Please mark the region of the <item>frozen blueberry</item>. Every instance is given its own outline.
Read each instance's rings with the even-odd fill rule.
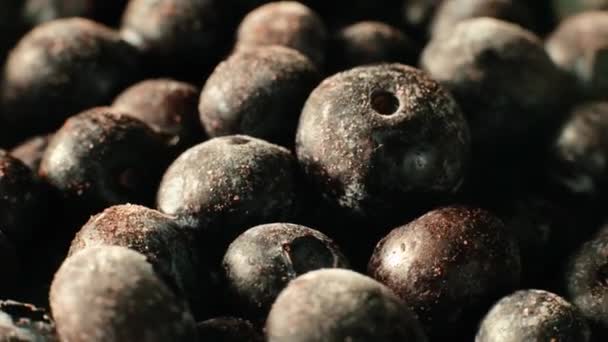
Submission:
[[[379,242],[369,262],[368,272],[374,278],[388,286],[416,312],[429,333],[435,336],[449,336],[476,314],[478,310],[486,310],[485,305],[516,288],[520,280],[520,255],[515,239],[509,233],[501,221],[490,213],[481,209],[462,207],[445,207],[430,212],[408,224],[395,229]]]
[[[545,126],[559,119],[561,107],[567,98],[564,88],[564,76],[554,64],[544,50],[541,40],[532,33],[516,25],[491,18],[477,18],[464,21],[445,34],[438,35],[428,44],[422,55],[421,64],[430,75],[448,88],[462,107],[471,127],[473,144],[483,149],[489,149],[497,145],[512,146],[521,142],[524,137],[538,140],[543,137],[534,127]]]
[[[386,287],[370,278],[348,270],[326,269],[307,273],[290,282],[286,289],[282,291],[273,306],[266,324],[267,342],[279,342],[350,341],[357,342],[378,341],[395,342],[402,341],[423,342],[428,340],[413,312]]]
[[[306,6],[296,1],[278,1],[264,5],[252,11],[243,19],[238,30],[237,47],[276,45],[286,46],[294,49],[309,57],[319,67],[323,67],[325,58],[325,46],[327,35],[325,25],[316,13]]]
[[[293,146],[297,123],[304,103],[310,93],[320,80],[320,75],[313,63],[305,56],[294,50],[279,46],[245,48],[237,51],[225,61],[219,64],[206,82],[200,97],[199,111],[201,120],[208,134],[213,137],[234,134],[244,134],[263,139],[286,146]]]
[[[220,317],[204,321],[197,324],[197,328],[199,337],[199,341],[243,342],[260,342],[264,341],[262,334],[255,328],[251,322],[243,319],[231,317]]]
[[[122,20],[121,33],[124,38],[139,49],[145,57],[145,62],[152,76],[163,76],[172,75],[182,78],[199,80],[210,67],[215,65],[224,52],[225,48],[231,41],[228,37],[230,17],[231,13],[227,5],[230,1],[218,0],[130,0]]]
[[[506,342],[539,341],[582,342],[590,341],[590,332],[585,319],[576,308],[558,295],[542,290],[522,290],[505,297],[495,304],[483,320],[475,341],[480,342]]]
[[[5,298],[14,289],[15,285],[19,283],[19,261],[13,243],[9,241],[5,234],[0,231],[0,274],[2,281],[0,281],[0,297]],[[2,325],[1,318],[0,319],[0,326]]]
[[[547,40],[546,49],[555,63],[575,77],[580,87],[581,91],[586,97],[593,98],[605,99],[608,91],[608,79],[606,75],[608,71],[608,11],[593,11],[574,16],[563,21]]]
[[[19,139],[24,139],[36,133],[47,133],[56,128],[68,117],[81,111],[106,102],[133,80],[137,72],[137,62],[136,51],[123,41],[115,31],[89,20],[80,18],[57,20],[38,26],[24,36],[9,56],[2,76],[1,100],[5,108],[4,119],[12,128]]]
[[[524,27],[533,28],[533,16],[525,1],[517,0],[453,0],[451,1],[443,1],[437,10],[430,25],[431,36],[435,36],[444,33],[448,33],[454,30],[455,25],[468,19],[480,17],[491,17],[518,24]]]
[[[209,304],[212,297],[212,279],[205,266],[197,249],[198,245],[191,232],[178,226],[173,219],[155,210],[135,205],[120,205],[108,208],[101,213],[92,217],[80,230],[72,242],[69,254],[70,256],[86,248],[97,246],[120,246],[129,248],[146,256],[148,261],[154,265],[156,271],[163,277],[176,286],[181,293],[190,301],[192,309],[196,311],[210,311]]]
[[[551,0],[553,8],[559,18],[563,19],[567,17],[575,15],[582,12],[597,10],[608,10],[608,0]]]
[[[80,208],[89,215],[111,205],[132,202],[140,204],[152,204],[157,185],[166,167],[170,163],[168,149],[163,139],[142,122],[111,108],[101,107],[83,112],[67,120],[63,127],[55,134],[44,154],[40,169],[40,175],[63,193],[64,197],[74,205],[71,209]]]
[[[190,84],[168,79],[153,79],[140,82],[123,91],[114,101],[113,107],[148,124],[152,129],[164,136],[167,141],[177,152],[181,152],[195,144],[204,140],[204,134],[198,118],[198,109],[197,109],[199,90]]]
[[[167,170],[161,183],[157,198],[158,209],[165,214],[175,216],[186,225],[219,234],[224,242],[228,243],[247,228],[268,222],[288,220],[293,214],[296,206],[295,189],[295,178],[296,164],[294,158],[288,150],[259,139],[241,135],[216,138],[195,146],[183,153]]]
[[[197,337],[195,322],[186,305],[157,275],[152,266],[143,255],[123,247],[106,247],[88,248],[68,258],[56,273],[51,286],[50,301],[53,316],[56,322],[58,334],[62,341],[149,341],[196,341]]]
[[[10,154],[17,159],[18,159],[26,165],[33,171],[37,173],[44,153],[52,136],[53,135],[39,135],[28,139],[15,147],[10,151]]]
[[[283,223],[275,223],[255,227],[248,230],[239,236],[229,247],[224,257],[223,267],[230,300],[238,312],[256,319],[263,320],[280,291],[294,278],[309,271],[324,268],[348,268],[348,262],[336,244],[323,234],[315,230],[299,225]]]
[[[397,28],[382,22],[370,21],[362,21],[350,25],[343,28],[337,32],[331,41],[329,48],[329,56],[328,67],[333,70],[338,71],[346,70],[358,66],[386,62],[398,62],[415,66],[417,58],[417,48],[414,42],[401,31]]]
[[[457,104],[446,90],[420,70],[398,64],[385,64],[376,66],[360,67],[335,75],[325,80],[314,90],[303,109],[296,140],[296,149],[299,161],[309,179],[319,190],[329,204],[346,210],[348,214],[381,218],[401,213],[410,205],[416,205],[456,191],[462,182],[469,159],[469,132],[467,124]]]
[[[55,325],[45,310],[32,305],[9,300],[0,300],[0,341],[13,342],[59,342],[55,329]]]
[[[101,21],[109,24],[113,24],[117,23],[128,0],[80,0],[76,1],[72,0],[25,0],[23,7],[23,14],[25,22],[31,26],[35,26],[42,23],[60,18],[77,17],[83,17]]]

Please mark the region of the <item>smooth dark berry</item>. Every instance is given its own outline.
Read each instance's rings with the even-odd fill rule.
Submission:
[[[48,135],[41,135],[30,138],[13,148],[10,152],[11,155],[22,162],[30,168],[33,172],[37,174],[43,155],[53,135]]]
[[[50,304],[60,340],[65,341],[149,341],[196,341],[197,337],[195,323],[184,302],[174,294],[158,276],[144,255],[123,247],[106,247],[88,248],[67,258],[55,275],[50,292]]]
[[[608,91],[608,80],[605,76],[608,72],[608,11],[593,11],[580,14],[564,20],[551,35],[546,42],[546,48],[554,62],[564,70],[575,77],[584,96],[595,99],[605,99]]]
[[[522,142],[523,137],[531,138],[528,142],[543,138],[534,128],[559,120],[561,106],[567,99],[564,89],[564,76],[553,63],[545,51],[541,41],[536,35],[516,25],[492,18],[477,18],[464,21],[445,34],[437,35],[425,48],[421,60],[421,65],[431,76],[449,89],[461,106],[470,124],[473,142],[479,149],[490,149],[496,146],[512,146]]]
[[[45,310],[34,306],[34,305],[22,303],[10,300],[0,300],[0,341],[13,342],[59,342],[55,329],[55,324]]]
[[[163,136],[170,146],[174,148],[176,152],[180,152],[204,140],[204,133],[199,121],[197,108],[199,91],[196,87],[187,83],[166,79],[154,79],[140,82],[130,87],[124,91],[114,100],[113,107],[148,124],[151,128]]]
[[[519,251],[515,238],[511,236],[502,222],[490,213],[481,209],[461,207],[446,207],[429,212],[408,224],[395,229],[379,242],[369,262],[368,271],[371,276],[389,287],[415,311],[429,334],[436,336],[449,336],[454,331],[458,329],[479,310],[486,310],[485,306],[501,296],[513,290],[519,285],[521,268]]]
[[[329,48],[329,57],[328,66],[331,70],[338,71],[346,70],[358,66],[387,62],[397,62],[412,65],[416,64],[418,49],[414,42],[401,31],[397,28],[382,22],[370,21],[362,21],[347,26],[338,31],[331,40]]]
[[[302,3],[294,1],[278,1],[263,5],[249,13],[243,20],[238,28],[237,47],[245,47],[275,45],[281,45],[295,49],[311,59],[318,67],[322,68],[325,60],[325,46],[327,35],[324,23],[316,13]]]
[[[229,297],[234,307],[238,312],[259,320],[264,320],[272,304],[282,289],[292,280],[298,276],[310,271],[323,268],[349,268],[349,263],[336,244],[323,234],[315,230],[299,225],[283,223],[277,223],[258,226],[250,229],[239,236],[229,247],[224,257],[223,268]]]
[[[434,197],[452,193],[458,189],[463,180],[469,159],[469,132],[467,124],[457,104],[446,90],[420,70],[398,64],[387,64],[375,66],[360,67],[335,75],[325,80],[313,91],[303,110],[297,134],[296,145],[298,159],[309,179],[318,189],[330,205],[345,209],[347,213],[357,216],[382,217],[389,215],[400,215],[408,206],[424,202],[426,197]]]
[[[210,341],[233,342],[260,342],[264,341],[262,334],[255,328],[251,322],[243,319],[231,317],[220,317],[204,321],[197,324],[197,328],[199,337],[199,341]]]
[[[219,64],[206,82],[200,97],[199,111],[201,120],[208,134],[212,137],[235,134],[243,134],[248,135],[286,146],[293,146],[297,123],[303,106],[308,96],[321,79],[320,75],[313,63],[305,56],[294,50],[279,46],[270,46],[239,49],[225,61]]]
[[[55,134],[45,152],[40,168],[40,176],[62,192],[65,198],[73,204],[75,208],[80,208],[89,215],[111,205],[125,203],[152,204],[155,192],[163,172],[169,163],[168,147],[160,136],[139,120],[131,117],[111,108],[101,107],[83,112],[67,120],[61,129]]]
[[[386,287],[370,278],[348,270],[326,269],[307,273],[290,282],[286,289],[282,291],[273,306],[267,321],[265,330],[268,342],[277,342],[350,341],[357,342],[378,341],[395,342],[402,341],[423,342],[427,340],[419,322],[406,304],[400,300]]]
[[[104,26],[89,20],[80,18],[57,20],[38,26],[24,36],[9,56],[2,77],[1,99],[4,107],[4,119],[16,133],[16,139],[24,139],[36,133],[47,133],[57,128],[66,118],[88,108],[106,103],[133,80],[137,73],[137,62],[136,51],[120,38],[118,33]]]
[[[495,304],[483,320],[475,340],[477,342],[506,342],[539,341],[579,342],[590,342],[590,332],[584,317],[574,306],[558,295],[542,290],[522,290],[505,297]]]

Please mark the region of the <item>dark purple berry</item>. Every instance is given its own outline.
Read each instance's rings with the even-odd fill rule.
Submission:
[[[37,133],[46,133],[58,127],[66,118],[88,108],[106,103],[119,91],[132,81],[137,69],[136,51],[122,40],[116,32],[92,21],[80,18],[57,20],[38,26],[23,37],[16,47],[9,55],[2,78],[1,99],[5,108],[4,119],[14,129],[18,139],[23,139]]]
[[[348,268],[349,264],[337,245],[322,233],[306,227],[293,224],[281,223],[276,223],[254,227],[241,234],[229,247],[224,257],[223,267],[230,300],[238,312],[263,321],[280,291],[292,280],[300,275],[313,270],[324,268]]]
[[[18,257],[13,243],[7,238],[5,234],[0,231],[0,277],[2,280],[0,283],[0,297],[5,298],[14,289],[15,285],[19,283],[19,274],[20,270]]]
[[[348,270],[326,269],[307,273],[290,282],[286,289],[282,291],[273,306],[267,321],[265,330],[268,342],[340,341],[351,341],[355,342],[374,341],[397,342],[401,341],[424,342],[428,340],[413,312],[386,287],[370,278]]]
[[[325,46],[327,35],[324,23],[314,11],[299,2],[293,1],[278,1],[264,5],[252,11],[243,19],[238,30],[237,47],[245,47],[275,45],[280,45],[292,48],[307,56],[319,67],[323,67],[325,58]]]
[[[207,81],[200,97],[199,111],[201,120],[208,134],[212,137],[235,134],[244,134],[263,139],[286,146],[293,146],[297,123],[304,103],[310,93],[320,80],[320,74],[309,59],[295,50],[279,46],[241,48],[226,60],[218,65]]]
[[[608,11],[593,11],[580,14],[564,20],[551,35],[547,40],[546,49],[555,63],[576,78],[583,94],[590,98],[605,99],[608,91],[608,79],[606,75],[608,71]]]
[[[468,19],[483,17],[490,17],[518,24],[527,28],[534,28],[532,14],[525,1],[517,0],[453,0],[449,1],[443,1],[436,11],[430,26],[430,33],[433,37],[443,33],[450,33],[457,24]]]
[[[260,342],[264,341],[262,334],[255,328],[251,322],[243,319],[231,317],[220,317],[204,321],[197,324],[197,328],[199,337],[199,341],[210,341],[233,342]]]
[[[135,205],[120,205],[108,208],[101,213],[92,217],[80,230],[72,242],[69,255],[72,255],[84,249],[99,246],[117,246],[126,247],[145,255],[147,259],[155,268],[159,275],[175,286],[190,301],[193,311],[210,311],[208,298],[211,298],[211,279],[205,268],[197,249],[196,241],[187,229],[180,228],[172,218],[152,209]]]
[[[32,305],[9,300],[0,300],[0,341],[13,342],[59,342],[55,329],[55,325],[45,310]]]
[[[184,302],[174,294],[157,275],[152,266],[143,255],[123,247],[90,247],[72,256],[65,261],[57,272],[51,286],[50,303],[61,341],[196,341],[197,337],[195,323]]]
[[[52,135],[41,135],[30,138],[13,148],[10,152],[11,155],[22,162],[30,168],[33,172],[37,173],[44,153],[48,145]]]
[[[490,18],[477,18],[462,22],[445,34],[438,35],[428,44],[422,55],[421,64],[432,77],[444,85],[453,93],[468,119],[471,129],[473,142],[478,148],[487,149],[497,145],[512,146],[521,142],[523,136],[535,139],[542,138],[533,128],[560,119],[560,107],[567,97],[564,92],[563,76],[545,52],[540,39],[532,33],[516,25]]]
[[[111,205],[131,202],[141,204],[152,204],[157,185],[169,161],[168,147],[159,135],[142,122],[111,108],[101,107],[83,112],[67,120],[63,127],[55,134],[46,151],[40,166],[40,174],[43,178],[62,192],[65,197],[77,207],[91,214]]]
[[[590,332],[585,319],[576,308],[558,295],[542,290],[522,290],[505,297],[495,304],[483,320],[474,342],[506,342],[539,341],[579,342],[590,342]]]
[[[469,129],[457,104],[445,89],[418,69],[398,64],[386,64],[377,66],[359,67],[330,77],[314,90],[304,107],[297,134],[296,147],[298,158],[309,179],[319,190],[329,204],[345,209],[347,213],[357,216],[383,217],[402,213],[409,204],[419,204],[425,201],[425,197],[433,197],[453,193],[462,183],[469,157]]]
[[[418,50],[414,42],[407,37],[402,31],[397,28],[381,22],[371,21],[361,21],[343,28],[334,35],[329,48],[329,60],[328,64],[331,69],[337,71],[347,70],[353,67],[384,62],[397,62],[412,65],[416,65]]]
[[[227,244],[247,228],[268,222],[288,220],[293,214],[295,206],[295,180],[296,164],[294,158],[288,150],[261,140],[247,136],[237,135],[215,138],[195,146],[183,153],[166,171],[160,186],[157,198],[157,204],[160,211],[166,214],[177,217],[187,225],[203,230],[218,233]]]
[[[444,207],[430,212],[406,225],[395,229],[379,242],[369,263],[368,271],[371,276],[389,287],[415,311],[432,336],[449,336],[480,309],[485,310],[484,305],[517,288],[520,278],[520,257],[516,242],[499,219],[484,210],[461,207]]]
[[[204,140],[204,133],[198,118],[198,104],[199,90],[190,84],[168,79],[154,79],[140,82],[123,91],[114,101],[112,106],[130,116],[137,118],[147,124],[154,130],[163,136],[166,140],[177,152],[181,152],[195,144]]]
[[[25,0],[23,7],[23,13],[24,21],[31,26],[35,26],[45,22],[61,18],[76,17],[84,17],[111,24],[117,23],[128,0],[76,0]]]

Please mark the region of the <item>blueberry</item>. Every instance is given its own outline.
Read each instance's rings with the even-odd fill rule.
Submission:
[[[154,265],[156,271],[190,301],[192,309],[198,313],[212,311],[210,307],[212,296],[212,279],[197,250],[198,245],[191,232],[178,226],[173,219],[155,210],[135,205],[120,205],[108,208],[101,213],[92,217],[80,230],[72,242],[69,255],[72,255],[84,249],[99,246],[117,246],[126,247],[145,255],[148,261]]]
[[[307,56],[319,67],[323,67],[325,58],[325,46],[327,35],[324,23],[316,13],[306,6],[296,1],[278,1],[263,5],[249,13],[243,20],[238,28],[237,47],[280,45],[292,48]]]
[[[261,342],[264,340],[262,334],[255,328],[251,322],[243,319],[231,317],[220,317],[204,321],[197,324],[197,328],[199,337],[199,341],[210,341],[233,342]]]
[[[294,278],[309,271],[324,268],[348,268],[348,262],[338,247],[327,237],[318,231],[299,225],[283,223],[276,223],[254,227],[241,234],[229,247],[224,257],[223,264],[229,297],[235,308],[240,313],[261,320],[265,318],[272,304],[282,289]]]
[[[421,65],[430,75],[448,88],[462,107],[471,127],[473,143],[478,149],[489,150],[497,146],[513,146],[525,140],[528,145],[544,137],[535,128],[539,126],[547,126],[555,120],[559,120],[561,107],[568,98],[564,88],[564,76],[554,64],[544,50],[541,40],[532,33],[516,25],[492,18],[477,18],[464,21],[445,34],[438,35],[426,46],[421,59]]]
[[[0,273],[2,280],[0,283],[0,297],[4,298],[13,291],[15,287],[19,282],[19,273],[20,269],[18,257],[13,243],[9,241],[5,234],[0,231]],[[0,332],[1,328],[2,323],[0,318]]]
[[[495,304],[483,320],[475,341],[480,342],[506,342],[537,341],[590,342],[590,332],[584,317],[574,306],[558,295],[542,290],[522,290],[505,297]]]
[[[370,278],[348,270],[326,269],[307,273],[293,280],[281,293],[272,307],[265,329],[268,342],[333,341],[351,341],[355,342],[380,341],[392,342],[403,341],[421,342],[428,341],[419,323],[409,308],[386,287]]]
[[[92,247],[75,254],[67,259],[57,272],[51,285],[50,304],[60,340],[69,341],[196,341],[197,336],[195,323],[184,302],[172,292],[157,275],[145,256],[123,247]]]
[[[547,41],[546,48],[552,59],[563,69],[571,74],[577,80],[583,96],[596,99],[604,99],[608,88],[608,81],[605,76],[608,72],[608,13],[604,11],[593,11],[580,14],[564,20],[550,36]]]
[[[190,84],[169,79],[152,79],[135,84],[124,91],[114,100],[113,107],[148,124],[152,129],[164,136],[167,141],[177,152],[181,152],[195,144],[204,140],[204,133],[198,119],[198,111],[197,107],[199,91],[196,87]]]
[[[164,176],[157,195],[157,204],[160,211],[171,216],[175,216],[186,225],[219,235],[221,240],[228,243],[247,228],[267,222],[289,220],[296,208],[295,185],[296,160],[288,150],[259,139],[241,135],[216,138],[195,146],[185,152],[169,167]]]
[[[350,25],[343,28],[337,32],[331,41],[329,51],[329,66],[332,70],[339,71],[346,70],[358,66],[386,62],[400,62],[406,64],[414,65],[417,59],[417,47],[415,43],[400,30],[397,28],[382,22],[370,21],[362,21]]]
[[[68,117],[88,108],[105,103],[135,78],[137,73],[137,58],[136,51],[120,38],[117,32],[87,19],[73,18],[57,20],[38,26],[24,36],[8,57],[2,80],[1,96],[2,104],[5,108],[4,118],[18,136],[14,139],[24,139],[36,133],[47,133],[58,127]]]
[[[17,159],[18,159],[26,165],[35,173],[37,173],[44,153],[52,136],[53,135],[41,135],[32,137],[21,143],[15,147],[10,151],[10,154]]]
[[[132,202],[140,204],[152,204],[156,187],[169,161],[168,147],[158,134],[154,133],[149,127],[139,120],[123,114],[115,109],[100,107],[83,112],[67,120],[64,125],[54,136],[45,152],[40,168],[40,175],[47,181],[62,192],[64,196],[72,205],[71,211],[73,216],[78,207],[83,213],[92,214],[110,205]]]
[[[459,107],[447,91],[421,71],[401,64],[386,64],[377,66],[359,67],[330,77],[314,90],[303,109],[296,140],[296,149],[299,161],[308,177],[330,205],[342,209],[349,215],[367,217],[385,218],[390,215],[401,215],[405,208],[425,202],[427,197],[435,197],[455,192],[462,182],[469,159],[469,129]]]
[[[223,62],[218,65],[206,83],[201,94],[199,108],[201,120],[208,134],[213,137],[234,134],[244,134],[263,139],[286,146],[293,146],[298,119],[307,97],[320,80],[319,72],[309,59],[295,50],[279,46],[244,48],[239,50]]]
[[[500,220],[488,212],[481,209],[454,206],[441,208],[430,212],[404,226],[396,228],[378,243],[369,263],[368,271],[371,276],[390,288],[416,312],[429,333],[438,337],[451,335],[456,330],[469,323],[466,319],[474,318],[477,310],[485,310],[485,306],[500,296],[513,290],[520,284],[520,255],[515,239]]]
[[[10,300],[0,300],[0,341],[33,342],[52,342],[59,341],[56,335],[55,327],[54,323],[45,310],[34,306],[34,305],[22,303]]]

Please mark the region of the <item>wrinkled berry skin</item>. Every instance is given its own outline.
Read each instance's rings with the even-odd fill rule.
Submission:
[[[15,139],[22,140],[34,134],[47,133],[57,128],[68,117],[81,111],[107,102],[136,77],[137,71],[137,58],[136,51],[120,38],[119,34],[108,28],[87,19],[73,18],[56,20],[36,27],[21,39],[8,58],[2,79],[1,100],[4,107],[3,118],[18,135]]]
[[[80,0],[76,1],[70,0],[26,0],[23,6],[23,13],[24,21],[31,26],[35,26],[51,20],[70,17],[84,17],[110,24],[114,24],[118,22],[128,0],[114,0],[110,1],[104,0]]]
[[[561,19],[567,19],[567,17],[575,15],[582,12],[602,10],[608,10],[608,0],[552,0],[553,8],[557,16]]]
[[[37,174],[43,155],[53,135],[48,135],[41,135],[30,138],[13,148],[10,152],[11,155],[22,162],[30,168],[33,172]]]
[[[595,102],[580,105],[573,110],[569,117],[558,131],[551,145],[551,162],[548,166],[548,174],[552,183],[574,196],[595,197],[607,191],[608,185],[606,180],[608,176],[608,167],[605,163],[608,159],[608,102]]]
[[[529,136],[534,139],[540,139],[542,135],[529,133],[537,126],[559,120],[562,102],[568,97],[564,92],[564,76],[557,68],[544,50],[541,40],[532,33],[516,25],[490,18],[477,18],[462,22],[450,31],[435,37],[427,46],[422,54],[421,65],[431,76],[449,89],[461,106],[470,124],[473,142],[478,148],[489,149],[494,146],[511,146],[521,141],[521,136]]]
[[[149,70],[155,77],[172,75],[181,78],[200,80],[207,69],[216,64],[225,49],[223,45],[230,42],[228,36],[229,8],[225,5],[230,1],[216,0],[162,0],[158,1],[140,0],[131,0],[128,4],[123,17],[121,28],[121,33],[124,38],[136,47],[145,57],[145,61]]]
[[[190,231],[180,228],[173,219],[155,210],[135,205],[121,205],[108,208],[101,213],[92,217],[78,232],[71,245],[69,255],[72,255],[84,249],[99,246],[120,246],[129,248],[146,256],[148,261],[153,264],[158,274],[176,287],[190,302],[193,310],[199,310],[210,309],[201,307],[209,304],[206,297],[210,297],[211,280],[197,252],[196,242]]]
[[[573,305],[558,295],[542,290],[521,290],[503,298],[495,304],[483,320],[474,342],[505,342],[538,341],[590,342],[590,331],[585,319]]]
[[[204,133],[198,119],[198,111],[197,107],[199,91],[196,87],[190,84],[169,79],[153,79],[140,82],[130,87],[124,91],[114,100],[113,107],[148,124],[152,129],[163,136],[167,142],[176,152],[180,152],[205,139]]]
[[[39,171],[42,178],[61,191],[65,198],[86,213],[91,214],[111,205],[125,203],[152,204],[155,191],[163,172],[170,161],[167,146],[160,136],[139,120],[107,107],[99,107],[81,113],[67,120],[63,126],[53,137],[44,155]]]
[[[423,342],[427,339],[417,319],[404,302],[400,300],[386,287],[370,278],[351,271],[338,269],[326,269],[307,273],[290,282],[286,289],[282,291],[273,306],[267,321],[265,330],[268,342],[339,341],[351,341],[355,342],[376,341],[396,342],[401,341]]]
[[[608,69],[608,11],[596,11],[583,13],[564,20],[550,36],[547,41],[546,48],[554,62],[564,70],[572,75],[576,79],[583,96],[594,99],[605,99],[608,91],[608,80],[606,76]]]
[[[197,329],[199,337],[199,341],[211,341],[234,342],[263,342],[264,340],[262,334],[255,328],[251,322],[243,319],[231,317],[220,317],[204,321],[197,324]]]
[[[49,195],[48,190],[37,180],[32,172],[27,166],[4,151],[0,151],[0,231],[15,243],[22,243],[30,240],[35,237],[42,224],[46,224],[49,204],[48,205]]]
[[[292,280],[298,276],[310,271],[323,268],[348,268],[349,263],[336,244],[323,234],[315,230],[299,225],[284,223],[275,223],[254,227],[241,234],[229,247],[224,257],[223,268],[230,299],[238,312],[263,321],[280,291]]]
[[[518,246],[501,221],[488,212],[481,209],[461,207],[445,207],[430,212],[406,225],[395,229],[379,242],[369,262],[368,271],[371,276],[389,287],[415,311],[429,334],[450,336],[452,332],[464,323],[480,309],[487,310],[484,306],[502,295],[515,289],[519,285],[521,267]]]
[[[320,80],[321,76],[312,62],[305,56],[294,50],[279,46],[271,46],[240,49],[223,62],[218,65],[207,81],[201,93],[199,105],[200,119],[210,137],[214,137],[235,134],[245,134],[285,146],[293,146],[297,123],[303,106],[308,96]]]
[[[430,26],[430,36],[436,36],[442,33],[451,32],[457,24],[468,19],[480,17],[489,17],[499,19],[517,24],[530,29],[534,29],[532,14],[525,1],[517,0],[453,0],[451,1],[443,1],[436,11]]]
[[[275,45],[281,45],[295,49],[311,59],[318,67],[322,68],[325,61],[325,47],[327,36],[325,25],[319,16],[309,8],[297,1],[278,1],[263,5],[250,12],[243,20],[238,28],[237,41],[237,48],[244,47]]]
[[[172,292],[168,286],[158,277],[152,266],[143,255],[123,247],[106,247],[88,248],[66,259],[55,275],[50,292],[50,304],[60,340],[80,342],[89,341],[196,341],[197,337],[195,323],[184,302]]]
[[[402,212],[406,205],[423,202],[424,196],[433,197],[454,192],[463,181],[469,158],[469,129],[458,106],[449,93],[419,70],[399,64],[386,64],[376,66],[360,67],[332,76],[324,81],[313,91],[303,110],[297,134],[296,147],[298,159],[310,181],[316,186],[327,202],[332,206],[344,209],[348,215],[380,218]]]
[[[59,340],[56,334],[55,325],[45,310],[36,307],[32,305],[9,300],[0,300],[0,341],[33,342],[58,342]]]
[[[580,247],[579,251],[572,256],[567,265],[565,273],[565,280],[566,298],[570,300],[579,309],[589,322],[592,329],[592,334],[595,340],[600,341],[605,340],[608,336],[608,227],[604,225],[597,235]]]
[[[294,213],[296,204],[295,191],[295,180],[296,164],[295,159],[288,150],[265,141],[242,135],[215,138],[190,148],[174,161],[163,177],[157,196],[157,206],[161,212],[176,217],[185,225],[219,234],[222,240],[228,243],[247,228],[267,222],[288,220]]]
[[[18,282],[19,276],[19,262],[14,245],[6,236],[5,234],[0,231],[0,275],[2,279],[0,283],[0,297],[6,298],[10,292]]]
[[[370,21],[362,21],[350,25],[343,28],[336,33],[329,44],[329,57],[328,66],[331,70],[338,71],[343,71],[358,66],[387,62],[402,63],[415,66],[418,52],[414,42],[407,37],[404,33],[397,28],[382,22]]]

